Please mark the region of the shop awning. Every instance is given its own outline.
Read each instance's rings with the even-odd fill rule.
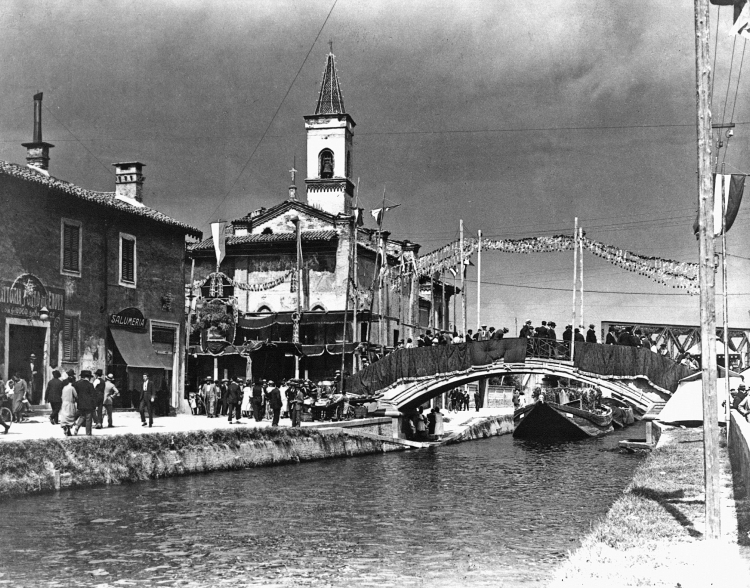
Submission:
[[[141,333],[112,328],[110,331],[120,354],[128,367],[137,368],[154,368],[171,370],[173,367],[173,359],[171,354],[157,354],[153,347],[148,333]]]

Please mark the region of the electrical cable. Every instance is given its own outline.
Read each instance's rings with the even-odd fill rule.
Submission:
[[[44,106],[45,110],[80,144],[105,170],[110,178],[114,174],[113,170],[106,166],[102,161],[98,159],[95,154],[88,149],[68,127],[45,105]]]
[[[259,148],[271,127],[297,79],[323,30],[329,19],[338,1],[334,0],[333,4],[326,17],[299,68],[266,128],[242,168],[240,172],[232,183],[222,199],[207,218],[206,222],[210,221],[215,213],[220,209],[237,183],[244,173],[252,158]]]
[[[744,55],[745,53],[747,40],[745,39],[743,43],[743,49],[741,58],[741,62],[739,68],[734,100],[733,104],[732,111],[730,118],[730,123],[733,121],[736,105],[738,95],[739,87],[744,59]],[[722,161],[722,166],[724,165],[729,147],[731,143],[730,138],[731,137],[727,137],[727,145],[724,151],[724,155]]]

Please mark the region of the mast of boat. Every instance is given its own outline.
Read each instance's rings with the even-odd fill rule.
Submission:
[[[352,248],[353,252],[351,258],[352,270],[350,278],[353,290],[353,305],[352,328],[352,342],[358,341],[358,322],[359,300],[358,279],[357,275],[358,271],[358,231],[357,227],[359,220],[360,211],[358,205],[358,195],[360,179],[358,176],[355,194],[354,217],[354,223],[352,240],[353,240]],[[353,352],[352,357],[352,373],[359,371],[359,363],[357,353]]]
[[[466,268],[464,256],[464,227],[463,220],[460,218],[460,237],[459,235],[460,247],[461,275],[460,279],[461,287],[461,297],[462,331],[465,336],[466,334],[467,321],[466,306],[466,299],[465,276]]]
[[[579,316],[580,322],[579,326],[582,330],[582,335],[585,328],[584,313],[584,306],[583,299],[584,295],[583,276],[583,228],[579,226],[578,243],[579,278],[580,288],[580,314]]]
[[[697,94],[696,101],[699,225],[698,237],[699,245],[700,312],[701,332],[703,411],[703,433],[705,484],[705,539],[717,541],[720,537],[720,486],[718,452],[718,412],[716,388],[717,368],[716,364],[715,299],[715,290],[714,196],[712,188],[711,149],[711,68],[708,0],[694,0],[694,8]]]

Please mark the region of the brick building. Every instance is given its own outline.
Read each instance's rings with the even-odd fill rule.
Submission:
[[[342,364],[341,353],[345,354],[345,370],[355,370],[363,348],[381,350],[394,346],[399,340],[414,337],[429,325],[449,325],[449,301],[455,289],[434,279],[430,296],[430,282],[376,280],[379,266],[400,267],[417,255],[420,246],[409,241],[392,239],[389,232],[365,227],[355,201],[352,164],[354,121],[345,109],[332,53],[328,55],[315,113],[304,117],[307,134],[306,180],[306,202],[298,194],[294,169],[287,199],[272,207],[258,209],[230,222],[219,237],[225,241],[225,256],[217,273],[214,237],[190,247],[189,251],[193,261],[193,290],[198,302],[192,315],[195,333],[189,359],[190,385],[208,375],[219,377],[244,375],[271,378],[307,377],[313,379],[330,378]],[[215,323],[206,320],[210,303]],[[217,332],[217,323],[225,320],[223,332]]]
[[[113,192],[90,191],[50,176],[48,169],[50,144],[41,140],[41,93],[35,96],[34,140],[27,144],[27,166],[0,161],[0,202],[2,206],[0,240],[0,373],[4,379],[16,372],[33,383],[33,402],[41,403],[43,391],[53,369],[101,369],[115,374],[117,386],[123,393],[120,403],[130,405],[130,390],[136,390],[143,372],[151,374],[163,396],[175,408],[180,408],[183,390],[185,337],[184,308],[185,259],[186,239],[201,239],[202,233],[143,204],[143,164],[135,161],[114,164]]]

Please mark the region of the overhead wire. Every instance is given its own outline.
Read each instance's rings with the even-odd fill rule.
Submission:
[[[239,180],[242,176],[253,157],[259,148],[271,127],[303,68],[316,43],[329,19],[338,1],[334,0],[333,4],[319,30],[301,64],[269,122],[260,138],[253,149],[239,173],[219,203],[207,218],[205,222],[210,221],[214,214],[220,209]]]

